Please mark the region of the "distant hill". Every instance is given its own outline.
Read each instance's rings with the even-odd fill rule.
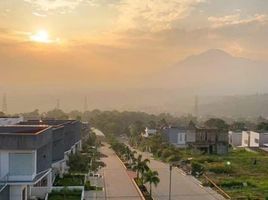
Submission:
[[[268,71],[268,64],[258,61],[253,61],[245,58],[235,57],[222,50],[216,49],[211,49],[200,54],[190,56],[184,60],[177,63],[167,69],[166,73],[163,73],[158,80],[162,82],[162,86],[170,88],[182,88],[191,90],[201,94],[242,94],[268,91],[268,87],[266,78]]]
[[[204,116],[211,115],[218,116],[233,117],[238,118],[240,117],[249,118],[262,116],[267,118],[268,116],[268,94],[258,94],[254,95],[242,95],[217,97],[214,102],[206,103],[206,99],[210,98],[208,97],[204,98],[203,103],[200,104],[199,109],[200,115]]]

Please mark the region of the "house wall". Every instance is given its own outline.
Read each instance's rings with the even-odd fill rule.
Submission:
[[[4,133],[5,131],[7,134],[1,134],[0,137],[0,151],[1,149],[6,150],[6,149],[15,150],[33,150],[37,149],[42,146],[48,144],[52,139],[52,129],[50,128],[47,129],[43,131],[43,132],[36,135],[35,134],[27,135],[22,133],[14,134],[9,134],[11,132],[18,132],[18,130],[22,131],[26,133],[27,133],[27,129],[25,129],[22,127],[18,128],[8,127],[0,127],[0,132]],[[31,130],[30,128],[29,131]]]
[[[50,169],[52,165],[52,142],[49,142],[49,143],[41,147],[37,150],[37,174],[41,172]]]
[[[230,131],[229,134],[229,144],[231,144],[233,146],[238,147],[236,146],[241,146],[242,144],[242,132],[234,132]]]
[[[10,200],[22,200],[22,196],[24,188],[25,190],[25,199],[27,199],[27,186],[25,185],[11,185],[10,188]]]
[[[268,133],[260,133],[260,139],[259,146],[262,147],[266,146],[267,148],[268,142]]]
[[[62,126],[58,128],[53,128],[52,136],[53,140],[52,149],[52,162],[56,162],[61,160],[64,159],[64,129],[65,131],[64,126]]]
[[[260,135],[259,133],[252,131],[250,131],[250,135],[249,138],[250,136],[249,147],[259,147]]]
[[[10,186],[6,186],[0,193],[0,200],[10,200]]]
[[[241,146],[244,147],[248,147],[249,146],[250,134],[248,131],[242,131],[242,141],[240,142],[242,142]]]
[[[190,130],[186,132],[186,142],[189,143],[187,142],[192,143],[196,141],[196,135],[194,130]]]

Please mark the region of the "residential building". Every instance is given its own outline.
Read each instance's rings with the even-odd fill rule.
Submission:
[[[190,123],[189,127],[186,133],[186,141],[189,146],[200,150],[208,153],[223,154],[227,153],[228,151],[228,131],[215,128],[199,127],[196,126],[192,123]]]
[[[23,121],[23,117],[21,116],[16,116],[10,117],[6,116],[8,117],[0,117],[0,126],[13,125],[17,124]]]
[[[178,127],[174,127],[170,126],[172,127],[164,128],[162,132],[163,132],[164,137],[166,138],[168,142],[179,148],[183,148],[187,146],[186,141],[186,129],[184,128]]]
[[[82,149],[81,132],[81,124],[79,121],[75,120],[30,120],[25,122],[21,122],[20,124],[35,125],[47,125],[52,126],[52,160],[53,176],[53,180],[58,173],[61,176],[68,171],[67,161],[68,161],[70,153],[71,154],[73,154]]]
[[[229,131],[229,144],[230,144],[235,147],[268,147],[268,132],[264,132],[248,131],[237,132]]]
[[[0,197],[4,200],[24,200],[36,197],[37,198],[44,198],[47,193],[50,192],[52,185],[52,127],[48,126],[13,125],[11,126],[0,126],[0,192]]]
[[[242,130],[241,132],[237,131],[230,131],[228,132],[229,140],[229,144],[233,146],[234,147],[238,147],[242,146]]]
[[[148,137],[156,134],[157,132],[157,130],[155,129],[150,129],[146,127],[144,132],[140,134],[144,137]]]

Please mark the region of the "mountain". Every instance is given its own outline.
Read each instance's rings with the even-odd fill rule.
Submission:
[[[259,61],[255,61],[243,58],[233,56],[222,50],[216,49],[211,49],[196,55],[190,56],[184,60],[177,63],[171,67],[167,68],[166,72],[159,75],[157,81],[161,82],[163,87],[170,88],[177,88],[183,90],[183,91],[188,90],[198,94],[243,94],[260,92],[264,92],[268,91],[268,87],[266,83],[266,75],[268,71],[267,64]]]

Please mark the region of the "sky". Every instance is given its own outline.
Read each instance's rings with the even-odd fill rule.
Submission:
[[[234,56],[261,61],[268,61],[268,1],[263,0],[115,0],[0,0],[0,93],[14,93],[34,94],[36,90],[41,90],[47,93],[67,90],[113,89],[142,88],[146,87],[148,77],[152,76],[157,73],[164,73],[168,66],[172,65],[192,55],[201,53],[209,49],[221,49]]]

